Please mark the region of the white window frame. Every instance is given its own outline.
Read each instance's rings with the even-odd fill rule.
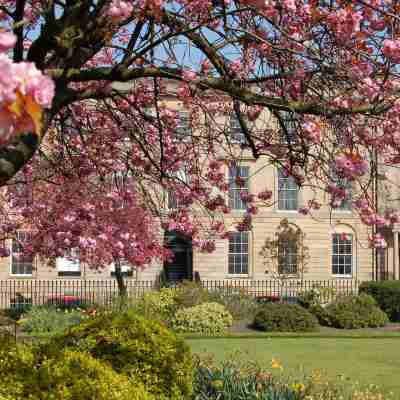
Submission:
[[[286,130],[286,133],[282,128],[279,130],[280,134],[280,138],[282,143],[287,145],[290,141],[290,144],[295,144],[298,139],[298,134],[296,128],[296,120],[295,116],[293,112],[283,111],[281,111],[280,114],[281,120]],[[287,133],[288,137],[286,135]]]
[[[299,208],[299,187],[295,181],[293,177],[290,176],[290,175],[286,177],[284,176],[281,168],[277,168],[277,210],[279,211],[297,213]],[[281,208],[280,205],[280,195],[286,192],[296,192],[296,208]],[[281,188],[281,180],[283,179],[287,181],[287,182],[292,181],[296,187],[296,188],[290,187],[292,188]],[[289,197],[285,197],[284,196],[283,201],[288,201]]]
[[[122,259],[120,261],[122,274],[129,278],[129,277],[133,277],[134,271],[134,269],[126,260]],[[110,264],[109,271],[111,277],[114,277],[115,271],[115,264],[114,262]]]
[[[250,191],[249,183],[250,175],[250,166],[242,165],[234,167],[230,167],[228,171],[228,181],[229,185],[228,200],[228,204],[232,211],[239,212],[245,212],[247,208],[246,204],[240,197],[241,193],[249,193]],[[238,186],[235,181],[237,176],[244,178],[246,182],[244,186]],[[243,176],[242,171],[247,171],[247,175]],[[235,206],[240,205],[240,208]],[[232,171],[235,172],[234,176]]]
[[[32,270],[30,274],[24,274],[16,273],[18,274],[13,273],[13,244],[15,240],[16,239],[11,239],[10,242],[10,258],[9,256],[10,262],[10,276],[15,277],[31,277],[33,276],[33,272],[35,265],[35,259],[33,255],[32,257],[32,263],[31,261],[32,266]],[[17,231],[17,238],[18,238],[20,234],[26,234],[30,235],[30,231],[26,230],[20,230],[22,231]],[[27,240],[25,238],[23,241]]]
[[[245,277],[249,277],[250,273],[250,253],[251,255],[250,248],[250,242],[251,238],[250,231],[238,232],[236,231],[229,234],[228,243],[228,250],[227,273],[227,277],[239,277],[237,278]],[[230,263],[231,256],[235,260],[235,256],[247,256],[247,272],[241,272],[233,271],[231,274],[230,270],[231,262]],[[245,234],[246,235],[247,245],[247,251],[242,251],[246,249],[246,242],[242,241],[238,242],[236,241],[232,243],[233,247],[235,244],[240,246],[240,251],[235,251],[235,248],[231,253],[231,235],[239,236],[241,240]],[[236,264],[235,261],[233,262],[233,268],[236,265],[240,265],[242,271],[244,265],[241,260],[240,264]]]
[[[240,122],[236,114],[232,112],[229,116],[229,135],[230,141],[231,143],[240,144],[246,144],[247,142],[245,135],[240,124]]]
[[[166,190],[167,198],[166,197],[167,205],[167,209],[170,210],[176,210],[180,208],[181,206],[178,201],[173,192],[170,188],[169,190]],[[190,179],[188,175],[184,169],[181,169],[175,173],[175,178],[179,179],[182,183],[183,184],[189,184]],[[171,207],[172,203],[172,198],[175,204],[173,207]]]
[[[333,277],[340,278],[353,278],[354,262],[354,245],[353,234],[349,233],[333,233],[331,236],[331,273]],[[343,265],[344,270],[343,274],[334,272],[334,264],[333,260],[335,256],[338,257],[346,257],[351,256],[351,264],[350,262],[351,273],[345,273],[347,263],[345,261]],[[349,243],[338,243],[337,246],[344,246],[350,244],[351,248],[351,253],[340,253],[340,250],[336,254],[334,251],[334,237],[338,237],[341,242],[340,235],[344,234],[350,237]],[[337,265],[340,266],[339,262]]]
[[[181,141],[188,141],[191,139],[192,135],[192,130],[190,124],[190,112],[185,110],[179,110],[178,112],[177,110],[178,117],[178,121],[175,132],[175,136],[176,140]]]
[[[74,248],[68,250],[66,256],[62,257],[56,257],[56,265],[57,273],[58,277],[75,278],[80,278],[82,274],[80,262],[79,258],[73,259],[68,258],[68,254],[75,257],[78,257],[78,249]]]

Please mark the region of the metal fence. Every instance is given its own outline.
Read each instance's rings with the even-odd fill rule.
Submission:
[[[66,303],[75,304],[86,303],[107,306],[112,304],[118,294],[117,282],[112,280],[7,280],[0,282],[0,308],[19,307],[27,305],[37,305]],[[354,280],[288,280],[284,281],[274,280],[201,280],[200,284],[209,291],[222,291],[228,295],[240,292],[246,293],[254,297],[290,302],[294,302],[300,293],[313,289],[318,290],[322,301],[326,302],[339,294],[357,294],[359,282]],[[148,291],[160,289],[160,281],[141,281],[126,279],[128,297],[133,298],[138,298]],[[171,284],[169,286],[175,287],[177,285]]]

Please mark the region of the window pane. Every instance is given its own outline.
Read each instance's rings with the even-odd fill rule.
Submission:
[[[352,235],[347,234],[345,237],[339,234],[334,234],[332,237],[332,273],[336,275],[352,275]]]
[[[246,139],[241,127],[238,119],[235,114],[231,114],[229,121],[229,124],[230,136],[233,142],[244,144],[242,143],[246,143]]]
[[[17,234],[17,239],[12,240],[11,269],[11,273],[17,275],[32,275],[33,267],[33,258],[34,258],[32,254],[25,254],[24,251],[23,245],[29,243],[31,236],[30,232],[26,232],[19,231]]]
[[[246,203],[242,200],[241,195],[247,193],[248,193],[249,183],[248,184],[249,172],[249,167],[245,166],[238,166],[240,167],[230,168],[229,171],[229,208],[234,209],[245,210],[247,207]],[[238,185],[237,180],[238,176],[239,177],[244,179],[243,185]]]
[[[234,232],[230,234],[229,241],[228,269],[229,274],[248,274],[248,232]]]
[[[298,186],[295,181],[293,177],[289,176],[287,178],[279,168],[278,173],[278,208],[284,210],[297,210],[298,206]]]

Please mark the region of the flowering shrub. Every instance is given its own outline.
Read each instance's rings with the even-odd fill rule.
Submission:
[[[160,319],[164,321],[169,321],[174,314],[177,308],[177,294],[175,289],[171,288],[163,288],[158,291],[151,291],[145,294],[140,300],[134,307],[139,313],[147,318],[154,319]]]
[[[20,325],[24,331],[33,335],[47,334],[54,335],[62,333],[69,328],[80,323],[89,317],[79,309],[63,310],[47,306],[32,307],[20,320]]]
[[[85,351],[98,360],[107,362],[115,372],[132,377],[143,383],[146,389],[158,399],[179,400],[191,394],[192,380],[192,371],[190,351],[187,345],[164,325],[154,320],[147,320],[131,311],[103,314],[88,320],[73,328],[64,334],[50,340],[48,344],[41,344],[40,351],[42,358],[56,358],[59,353],[66,349]]]
[[[387,316],[377,305],[374,299],[370,295],[362,294],[358,296],[342,296],[337,298],[325,307],[325,318],[328,322],[329,325],[337,328],[352,329],[383,326],[388,323],[389,320]]]
[[[261,306],[254,319],[254,328],[265,331],[294,332],[299,331],[301,332],[314,331],[318,328],[317,320],[313,315],[299,305],[293,304],[270,303]]]
[[[193,333],[197,333],[207,335],[220,335],[224,333],[228,327],[232,325],[233,319],[231,315],[222,304],[214,303],[204,303],[199,305],[183,309],[178,310],[171,322],[173,329],[178,332]]]

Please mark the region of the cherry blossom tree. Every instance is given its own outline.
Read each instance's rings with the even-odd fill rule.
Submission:
[[[213,251],[213,237],[227,237],[222,216],[230,212],[224,194],[228,189],[224,170],[235,165],[243,152],[250,152],[254,158],[278,165],[300,185],[310,182],[329,193],[332,207],[338,207],[346,197],[347,186],[337,183],[344,180],[353,186],[354,206],[364,222],[375,228],[370,242],[375,246],[385,245],[376,228],[400,221],[399,215],[391,210],[379,212],[370,188],[378,175],[378,164],[396,166],[399,162],[399,94],[400,28],[399,5],[396,0],[174,0],[0,0],[0,128],[0,185],[7,186],[2,207],[3,222],[0,228],[4,237],[11,237],[21,225],[28,222],[35,234],[30,250],[46,256],[59,256],[70,246],[79,247],[81,260],[98,266],[105,265],[113,259],[123,258],[138,266],[145,265],[154,257],[166,258],[158,228],[180,231],[193,239],[193,244],[205,251]],[[238,230],[248,230],[258,205],[272,201],[267,181],[259,193],[243,193],[247,211],[237,225]],[[189,111],[192,140],[177,140],[178,112],[164,99],[176,99]],[[243,138],[240,146],[229,141],[225,116],[235,115]],[[180,207],[173,210],[165,210],[165,192],[173,193]],[[196,205],[210,216],[206,227],[203,219],[191,211]],[[312,199],[302,212],[311,213],[322,205]],[[124,177],[122,185],[112,185],[113,176]],[[235,184],[245,185],[238,176]]]

